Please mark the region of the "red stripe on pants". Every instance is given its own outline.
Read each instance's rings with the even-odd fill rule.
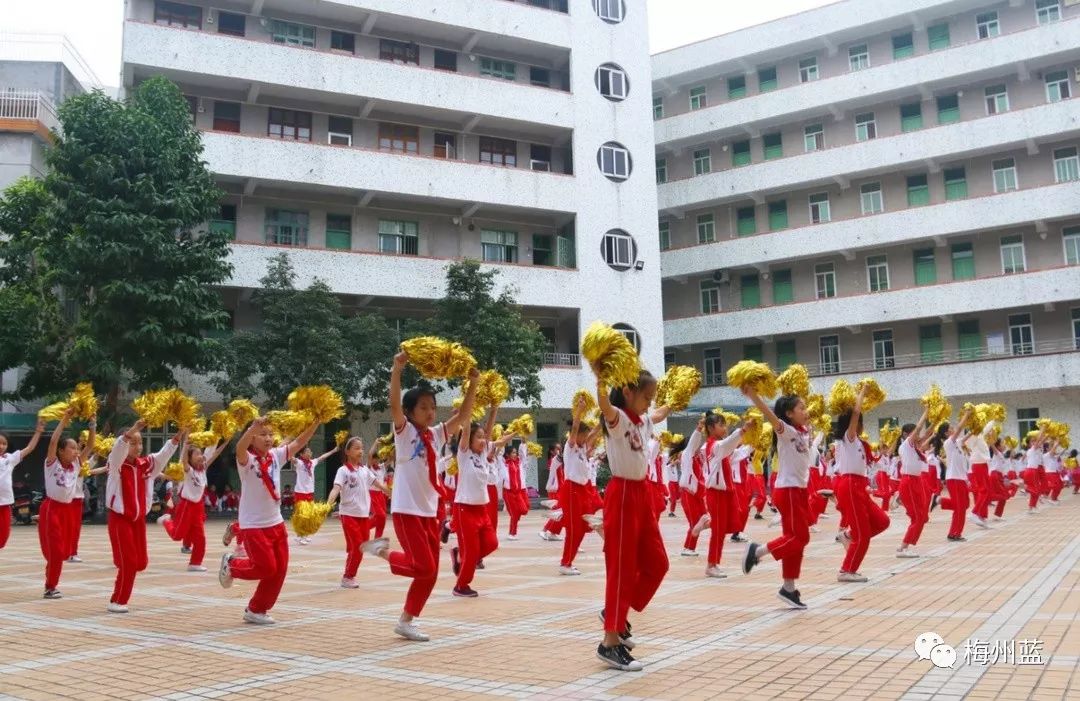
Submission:
[[[692,550],[696,550],[698,542],[698,536],[693,534],[693,527],[705,512],[705,504],[703,490],[699,484],[698,493],[695,494],[687,489],[683,489],[681,495],[683,510],[688,522],[688,528],[686,537],[684,541],[684,549]]]
[[[495,551],[499,545],[497,535],[490,523],[485,505],[454,504],[453,515],[457,530],[460,566],[456,582],[458,589],[467,587],[472,583],[478,561]]]
[[[782,561],[782,575],[784,579],[797,579],[800,574],[804,550],[810,539],[808,516],[808,497],[806,488],[790,487],[773,487],[772,500],[781,515],[782,535],[767,544],[767,548],[774,558]]]
[[[267,613],[276,603],[287,574],[289,559],[288,534],[285,525],[281,523],[271,527],[242,529],[240,531],[247,557],[241,558],[232,558],[230,566],[231,575],[237,579],[259,581],[248,605],[248,610],[253,613],[262,614]]]
[[[58,585],[64,561],[70,556],[70,521],[67,510],[68,505],[46,497],[39,508],[38,533],[42,553],[46,561],[45,589],[55,589]]]
[[[969,506],[969,491],[966,481],[961,479],[946,479],[946,486],[950,497],[941,498],[941,506],[943,510],[953,510],[948,537],[958,537],[962,536],[966,521],[966,513]]]
[[[69,557],[77,554],[81,533],[83,513],[83,506],[84,502],[83,498],[75,498],[69,505],[69,510],[68,515],[70,519],[69,534],[70,541],[69,546],[70,553]]]
[[[363,553],[360,549],[360,545],[368,540],[370,536],[370,525],[368,517],[357,517],[345,515],[340,515],[340,519],[345,538],[345,545],[347,555],[344,572],[344,577],[350,579],[355,577],[362,560]]]
[[[718,565],[721,560],[724,541],[729,528],[729,524],[732,518],[732,495],[730,491],[708,488],[706,492],[705,500],[711,520],[711,531],[708,555],[708,566]]]
[[[568,480],[563,495],[565,499],[560,501],[563,511],[562,521],[566,529],[561,562],[561,566],[568,567],[572,566],[588,527],[582,517],[587,511],[589,498],[588,487]]]
[[[990,501],[989,478],[988,464],[984,463],[972,464],[969,476],[970,490],[974,496],[974,503],[972,507],[972,513],[984,519],[988,517],[988,509]]]
[[[0,505],[0,549],[4,548],[9,538],[11,529],[12,505]]]
[[[404,551],[391,551],[388,556],[391,572],[396,575],[413,578],[406,596],[404,612],[413,617],[419,616],[434,587],[438,576],[439,558],[439,536],[440,526],[437,518],[394,513],[392,518],[395,534]]]
[[[928,503],[928,496],[925,490],[925,483],[921,476],[904,474],[900,481],[900,499],[904,506],[909,519],[909,525],[902,542],[909,545],[916,545],[921,535],[924,525],[929,520]]]
[[[630,481],[614,476],[607,485],[604,509],[604,550],[606,573],[604,630],[609,633],[626,630],[628,610],[643,611],[655,594],[668,570],[668,558],[651,505],[651,495],[646,481]]]
[[[202,565],[206,550],[205,523],[205,506],[203,502],[194,502],[181,498],[181,503],[174,512],[180,515],[164,523],[164,527],[166,532],[173,541],[182,541],[190,547],[192,551],[189,564],[195,566]]]
[[[382,491],[376,490],[369,491],[371,506],[369,520],[371,526],[374,530],[374,534],[375,538],[382,538],[387,519],[387,511],[386,496]]]
[[[528,513],[529,505],[527,494],[525,489],[504,489],[503,494],[503,498],[509,517],[509,535],[517,535],[518,524],[522,516]]]
[[[680,500],[680,489],[677,481],[668,481],[668,495],[669,499],[668,504],[669,504],[668,509],[669,513],[674,513],[676,507]]]
[[[497,486],[488,484],[487,488],[488,494],[488,502],[486,505],[489,519],[493,528],[497,530],[498,526],[499,500]]]
[[[869,480],[866,476],[851,474],[839,474],[836,480],[836,492],[838,507],[843,513],[848,524],[851,540],[841,567],[842,572],[857,573],[868,550],[871,539],[886,530],[890,524],[889,516],[872,500],[869,490]]]
[[[146,569],[148,562],[146,542],[146,520],[142,518],[132,521],[109,509],[108,518],[108,529],[113,556],[113,561],[118,570],[110,602],[124,605],[128,604],[133,588],[136,574]]]

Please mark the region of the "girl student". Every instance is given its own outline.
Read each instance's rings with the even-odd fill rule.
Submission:
[[[741,389],[773,427],[773,447],[777,457],[776,480],[772,498],[781,518],[782,534],[766,544],[750,543],[743,560],[743,572],[747,574],[767,555],[781,561],[783,582],[778,594],[779,598],[793,608],[806,609],[795,584],[800,574],[804,550],[810,539],[809,528],[807,483],[811,456],[810,434],[807,426],[809,418],[804,399],[796,395],[783,395],[776,402],[774,408],[770,408],[752,388],[748,386]]]
[[[873,451],[868,443],[860,437],[863,430],[862,406],[865,392],[865,387],[858,392],[853,408],[836,416],[833,425],[833,432],[836,437],[835,456],[837,467],[836,494],[838,508],[841,512],[848,528],[840,533],[841,543],[847,550],[837,578],[839,582],[866,582],[867,578],[859,573],[859,568],[868,550],[871,539],[886,530],[890,524],[889,516],[872,500],[870,492],[869,470],[874,461]]]
[[[972,509],[972,519],[975,524],[983,528],[988,528],[988,511],[991,495],[989,475],[990,449],[987,442],[987,437],[994,429],[995,421],[987,421],[980,433],[969,436],[965,444],[969,452],[970,458],[970,471],[969,475],[970,487],[974,497],[974,503]]]
[[[82,559],[78,556],[78,549],[81,533],[84,510],[85,482],[86,478],[104,474],[107,470],[106,466],[90,468],[86,477],[82,473],[82,466],[91,464],[93,448],[96,438],[96,418],[92,418],[88,425],[88,437],[85,443],[81,446],[78,460],[79,470],[79,475],[76,480],[74,497],[68,514],[70,519],[71,537],[71,553],[67,561],[71,563],[81,563]]]
[[[688,522],[687,534],[680,555],[684,557],[696,557],[698,554],[696,550],[700,531],[695,532],[695,527],[706,513],[704,481],[704,460],[701,449],[704,443],[706,429],[704,416],[698,422],[696,429],[685,441],[680,460],[680,493],[683,510]]]
[[[955,426],[951,430],[948,423],[942,424],[937,431],[935,442],[944,450],[946,466],[946,489],[949,495],[941,499],[942,510],[952,510],[952,516],[946,540],[954,542],[962,542],[967,539],[962,536],[966,521],[966,514],[970,504],[966,468],[966,459],[963,453],[963,444],[966,437],[964,428],[969,417],[969,412],[964,412]]]
[[[668,518],[675,518],[675,509],[680,500],[679,487],[679,466],[680,462],[677,458],[681,457],[673,451],[669,449],[669,458],[664,461],[663,470],[663,478],[667,487],[668,499],[667,504]]]
[[[1074,495],[1080,493],[1080,461],[1078,461],[1078,453],[1077,449],[1072,449],[1063,463],[1063,467],[1068,470],[1072,484]],[[0,547],[3,547],[1,540]]]
[[[578,553],[585,534],[589,529],[584,517],[592,512],[590,503],[591,497],[588,485],[589,479],[589,454],[597,433],[588,428],[581,420],[584,412],[584,402],[580,400],[574,410],[570,431],[563,452],[563,462],[566,481],[563,485],[560,495],[560,507],[563,513],[562,520],[566,529],[566,533],[558,574],[566,576],[575,576],[582,573],[573,564]]]
[[[436,460],[443,446],[471,414],[480,373],[474,368],[469,373],[469,384],[462,410],[443,423],[435,424],[436,406],[435,391],[428,385],[413,387],[402,396],[401,375],[409,356],[402,350],[394,357],[389,392],[394,427],[396,463],[391,501],[392,523],[402,550],[390,552],[388,538],[378,538],[368,541],[361,546],[365,553],[388,560],[392,574],[412,578],[400,619],[393,631],[398,635],[412,641],[426,641],[430,638],[416,626],[414,619],[419,616],[435,585],[438,576],[440,525],[437,518],[437,509],[442,490],[437,475]]]
[[[653,508],[658,521],[666,508],[668,494],[664,477],[664,458],[662,454],[660,442],[654,435],[649,442],[647,453],[649,464],[648,480],[652,496]]]
[[[735,531],[731,536],[731,542],[741,543],[748,541],[743,535],[746,529],[749,517],[751,496],[751,483],[749,466],[751,457],[753,453],[753,447],[744,442],[737,447],[731,457],[734,481],[736,486],[734,500],[736,519],[734,526]]]
[[[362,438],[352,436],[345,442],[343,464],[338,468],[331,491],[327,498],[327,504],[332,507],[340,497],[339,517],[345,537],[346,561],[340,587],[348,589],[356,589],[360,586],[355,579],[363,554],[360,545],[369,539],[371,506],[370,493],[374,488],[385,494],[389,493],[388,487],[367,467],[363,465],[364,448]]]
[[[451,551],[452,569],[457,578],[452,592],[455,597],[474,598],[479,594],[470,587],[479,561],[496,550],[498,546],[498,537],[489,517],[487,507],[489,496],[487,488],[488,469],[486,456],[487,442],[485,429],[472,422],[463,429],[459,441],[457,454],[458,466],[458,484],[453,511],[458,543]]]
[[[181,450],[181,460],[184,471],[182,486],[177,497],[178,504],[176,516],[166,515],[158,520],[172,540],[191,544],[191,553],[187,570],[191,572],[204,572],[208,569],[203,564],[206,549],[204,493],[207,485],[206,469],[219,457],[226,447],[224,442],[203,449],[185,444]]]
[[[63,563],[72,555],[71,511],[78,478],[78,444],[76,439],[62,436],[64,431],[71,421],[73,410],[69,409],[64,414],[55,428],[48,445],[44,467],[45,498],[41,504],[39,512],[38,531],[41,549],[46,562],[44,599],[58,599],[62,596],[57,588],[61,574]]]
[[[313,459],[310,445],[306,445],[292,461],[295,472],[296,480],[293,497],[295,504],[304,501],[314,502],[315,480],[314,471],[318,465],[337,452],[339,448],[337,446]],[[306,545],[310,543],[310,538],[297,536],[297,544]]]
[[[900,499],[909,518],[909,525],[896,554],[897,558],[915,558],[920,556],[914,549],[929,518],[929,498],[922,475],[926,470],[925,449],[923,429],[926,425],[927,413],[925,409],[917,424],[905,424],[902,429],[898,452],[900,463]]]
[[[502,465],[501,482],[504,503],[509,516],[509,529],[507,539],[513,541],[517,540],[518,525],[522,517],[529,512],[529,501],[525,486],[525,465],[519,454],[519,449],[511,448]]]
[[[8,453],[9,442],[6,435],[0,434],[0,549],[4,548],[9,538],[12,519],[11,511],[14,500],[12,477],[14,469],[18,464],[35,450],[43,433],[45,425],[44,420],[38,419],[35,430],[30,440],[24,448]]]
[[[236,463],[242,487],[238,515],[238,534],[244,554],[227,553],[222,556],[218,577],[223,588],[230,588],[234,579],[251,580],[259,582],[244,611],[243,621],[257,625],[274,624],[274,620],[268,613],[276,602],[287,574],[289,558],[288,535],[281,512],[281,471],[291,458],[306,446],[319,424],[314,421],[290,442],[275,447],[272,429],[265,417],[257,417],[246,429],[236,445]],[[230,526],[226,534],[235,532]]]
[[[562,448],[559,444],[553,444],[549,450],[548,457],[548,466],[549,474],[545,489],[548,499],[543,504],[559,511],[561,516],[562,489],[565,482],[565,475],[561,452]],[[561,518],[556,519],[553,514],[549,514],[550,517],[539,534],[540,538],[546,541],[558,541],[562,540],[561,532],[565,521]]]
[[[729,434],[727,425],[723,415],[709,412],[703,421],[707,438],[705,444],[705,494],[706,514],[702,515],[694,528],[697,535],[708,526],[711,532],[705,576],[711,578],[726,578],[719,568],[724,541],[728,534],[733,532],[736,519],[735,488],[730,458],[742,437],[742,429],[737,429]]]
[[[169,460],[186,437],[188,430],[182,429],[157,452],[148,457],[143,455],[142,429],[147,425],[140,419],[116,440],[107,460],[108,473],[106,489],[106,505],[108,509],[108,530],[117,573],[114,588],[107,609],[110,613],[126,613],[137,573],[145,570],[148,564],[146,533],[146,517],[153,498],[154,481],[164,470]]]
[[[653,421],[663,421],[671,411],[666,407],[659,407],[650,414],[649,409],[656,392],[657,381],[648,371],[642,370],[635,384],[608,389],[594,366],[597,377],[597,396],[603,429],[607,437],[606,448],[612,476],[606,487],[603,519],[604,551],[606,578],[604,608],[599,612],[604,626],[604,637],[597,649],[597,657],[613,668],[625,671],[640,671],[644,666],[632,657],[629,650],[634,647],[628,615],[629,608],[642,612],[655,594],[668,570],[668,558],[652,505],[652,497],[647,478],[649,468],[646,449],[653,432]]]
[[[376,538],[382,538],[387,520],[387,494],[379,489],[370,489],[369,493],[370,501],[370,513],[369,522]],[[386,468],[378,458],[378,444],[373,444],[368,456],[368,467],[379,481],[386,483]]]

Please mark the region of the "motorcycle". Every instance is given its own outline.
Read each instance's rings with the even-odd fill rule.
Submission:
[[[36,519],[45,496],[43,492],[30,489],[26,483],[17,483],[15,487],[14,501],[11,508],[17,523],[24,525],[31,525]]]

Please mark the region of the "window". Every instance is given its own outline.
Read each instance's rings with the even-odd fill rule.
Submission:
[[[736,209],[737,229],[737,235],[742,236],[756,233],[756,212],[754,206],[749,206]]]
[[[921,107],[921,103],[913,103],[905,105],[901,105],[900,111],[901,115],[901,132],[908,132],[921,129],[923,126]]]
[[[868,277],[868,289],[870,293],[887,291],[889,288],[889,273],[887,260],[887,256],[883,255],[878,255],[874,256],[868,256],[866,264]]]
[[[1035,6],[1038,24],[1047,24],[1061,20],[1060,0],[1036,0]]]
[[[986,110],[988,115],[992,115],[1007,112],[1009,109],[1009,103],[1007,89],[1004,84],[986,87],[984,91]]]
[[[664,366],[666,370],[676,364],[676,355],[675,351],[669,351],[665,350],[664,355]]]
[[[330,116],[328,120],[328,143],[332,145],[348,146],[352,146],[352,139],[353,123],[352,119],[348,117]]]
[[[385,123],[379,123],[379,150],[396,152],[408,154],[418,154],[419,127]]]
[[[614,64],[609,63],[600,66],[597,70],[595,77],[596,86],[600,93],[609,100],[620,101],[627,97],[629,88],[626,74],[621,68]]]
[[[840,372],[841,367],[839,337],[835,335],[823,336],[819,338],[819,358],[822,374],[836,374]]]
[[[943,173],[945,189],[945,197],[946,201],[965,199],[968,195],[966,179],[966,172],[964,167],[950,168],[944,169]]]
[[[314,26],[274,19],[270,24],[270,33],[273,42],[307,48],[314,48],[316,44],[316,30]]]
[[[907,176],[907,201],[909,207],[922,206],[930,203],[930,197],[928,184],[928,180],[926,175]]]
[[[768,204],[769,227],[771,231],[776,231],[788,228],[788,219],[786,201],[773,202]]]
[[[656,183],[661,184],[666,183],[668,178],[667,170],[666,159],[656,159]]]
[[[923,325],[919,327],[919,336],[920,362],[924,364],[936,363],[941,362],[944,348],[943,347],[942,330],[940,324],[935,324],[931,325]]]
[[[414,43],[398,41],[387,39],[381,39],[379,56],[380,60],[390,61],[395,63],[419,65],[419,46]]]
[[[1072,330],[1074,341],[1074,349],[1080,349],[1080,308],[1072,308],[1071,313]]]
[[[480,75],[512,81],[516,79],[516,64],[509,61],[505,61],[482,57],[480,60]]]
[[[1045,77],[1047,101],[1053,103],[1067,99],[1071,97],[1069,80],[1067,71],[1064,70],[1047,73]]]
[[[886,369],[895,367],[895,355],[894,350],[893,335],[891,330],[881,330],[873,332],[873,337],[872,342],[873,348],[874,368],[877,370]]]
[[[630,234],[620,229],[612,229],[605,234],[602,240],[602,254],[606,263],[611,267],[620,271],[629,269],[634,263],[637,257],[636,244]]]
[[[856,140],[860,142],[870,140],[876,138],[876,123],[874,113],[870,112],[856,115],[855,120],[856,136]]]
[[[209,226],[210,231],[217,232],[224,232],[228,234],[230,240],[236,240],[236,228],[237,212],[235,204],[222,204],[219,209],[218,217],[210,221]]]
[[[1008,319],[1010,339],[1010,347],[1012,355],[1028,355],[1033,354],[1034,350],[1033,345],[1033,329],[1030,314],[1020,314],[1010,315]]]
[[[158,0],[155,4],[154,22],[163,25],[201,30],[202,8],[175,2],[168,2],[164,0]]]
[[[623,0],[593,0],[593,7],[596,13],[601,19],[610,23],[617,23],[622,21],[625,16],[625,6]]]
[[[696,150],[693,153],[693,167],[695,176],[703,175],[711,172],[711,152],[709,148]]]
[[[1018,436],[1023,437],[1032,431],[1038,431],[1037,421],[1040,417],[1040,413],[1038,408],[1017,408],[1018,428]]]
[[[553,235],[532,234],[532,261],[533,265],[550,267],[555,265],[554,244]]]
[[[913,252],[913,257],[915,284],[920,286],[926,285],[936,284],[936,265],[933,248],[928,249],[918,249]]]
[[[196,96],[184,95],[184,98],[187,105],[190,117],[190,122],[194,125],[196,121],[196,117],[198,112],[200,100]]]
[[[698,86],[690,89],[690,110],[693,111],[705,108],[707,105],[707,97],[706,88],[703,86]]]
[[[799,70],[800,82],[805,83],[818,80],[819,76],[819,69],[816,57],[810,57],[799,61]]]
[[[1067,265],[1080,265],[1080,227],[1071,227],[1063,230],[1063,239],[1065,251],[1065,260]]]
[[[836,296],[836,280],[835,267],[833,263],[823,263],[815,266],[815,277],[816,297],[819,299],[832,298]]]
[[[653,116],[654,120],[660,120],[664,115],[663,96],[653,96]]]
[[[778,85],[777,75],[777,71],[775,67],[767,67],[758,70],[759,92],[768,92],[776,89]]]
[[[796,343],[795,339],[787,339],[785,340],[780,340],[776,342],[776,367],[781,371],[785,370],[790,366],[798,362],[797,356]]]
[[[448,159],[452,160],[457,158],[456,149],[456,137],[454,134],[442,132],[434,132],[433,154],[435,158]]]
[[[453,72],[457,72],[457,53],[453,51],[441,49],[434,49],[434,60],[433,67],[438,70]]]
[[[333,30],[331,32],[331,50],[349,54],[351,55],[355,53],[355,34]]]
[[[763,344],[759,342],[744,343],[742,357],[743,359],[758,362],[764,362]]]
[[[742,309],[748,309],[760,307],[761,303],[760,284],[759,274],[752,274],[742,275],[740,279],[740,303]]]
[[[379,249],[380,253],[403,255],[418,255],[418,222],[387,220],[380,219],[378,223],[379,243]]]
[[[516,167],[517,145],[515,141],[482,136],[479,141],[479,162],[506,167]]]
[[[702,314],[712,314],[720,311],[720,291],[717,283],[710,280],[704,280],[699,283],[700,297],[700,306]]]
[[[979,357],[983,354],[982,341],[978,320],[964,320],[957,323],[959,359],[964,360],[971,360]]]
[[[305,211],[295,211],[279,209],[267,209],[265,217],[265,242],[269,244],[291,246],[306,246],[309,227],[309,214]]]
[[[1024,244],[1022,235],[1014,235],[1001,238],[1000,248],[1001,252],[1002,268],[1003,274],[1011,274],[1024,272],[1026,268]]]
[[[1000,33],[1000,26],[997,11],[976,14],[977,34],[979,39],[986,39],[998,36]]]
[[[945,124],[957,122],[960,118],[959,103],[957,94],[939,96],[936,100],[938,116],[938,124]]]
[[[714,217],[712,213],[697,216],[697,234],[699,244],[716,242],[715,232]]]
[[[481,229],[481,238],[482,258],[485,262],[504,263],[516,263],[518,259],[517,250],[517,232],[511,231]]]
[[[215,101],[214,106],[214,113],[213,130],[218,131],[236,133],[240,133],[241,117],[241,107],[240,103],[233,102]]]
[[[750,142],[748,140],[732,143],[732,166],[737,167],[747,165],[751,163],[751,159]]]
[[[219,11],[217,21],[218,33],[240,37],[246,36],[246,20],[243,15]]]
[[[746,83],[745,76],[738,76],[727,79],[728,95],[729,99],[735,99],[745,97],[746,93]]]
[[[810,216],[812,223],[825,223],[831,221],[831,216],[829,198],[827,193],[817,193],[809,196],[808,200],[809,204]]]
[[[913,34],[909,32],[904,34],[897,35],[892,37],[893,59],[897,60],[909,57],[914,55],[914,47]]]
[[[551,168],[552,154],[550,146],[541,144],[530,144],[530,170],[537,171],[549,172]]]
[[[640,352],[641,347],[640,336],[634,328],[624,323],[615,323],[612,328],[622,334],[634,347],[636,351]]]
[[[859,71],[870,67],[870,62],[867,44],[860,44],[849,48],[849,71]]]
[[[773,300],[773,304],[783,304],[792,302],[794,299],[793,291],[792,274],[791,269],[775,270],[772,275],[773,281],[772,292]]]
[[[806,152],[821,150],[825,147],[823,125],[819,124],[814,124],[804,127],[804,144]]]
[[[994,183],[994,192],[1000,193],[1018,189],[1017,174],[1013,157],[999,160],[992,161],[992,167]]]
[[[658,226],[660,243],[659,243],[661,252],[662,251],[671,249],[670,232],[670,222],[660,222]]]
[[[714,386],[726,384],[726,378],[723,372],[721,357],[721,352],[719,348],[710,348],[703,351],[703,366],[704,384],[708,386]]]
[[[328,214],[327,218],[325,246],[329,249],[351,250],[351,217],[348,215],[332,214]]]
[[[311,141],[311,127],[312,117],[311,113],[274,108],[270,108],[268,120],[268,136],[284,140]]]
[[[763,136],[763,150],[764,160],[769,160],[781,158],[783,154],[782,141],[782,134],[778,132],[771,134],[767,134]]]
[[[1054,160],[1055,179],[1057,183],[1080,180],[1080,158],[1078,158],[1078,151],[1076,147],[1057,149],[1053,152]]]
[[[941,23],[943,24],[934,25],[927,28],[928,42],[928,47],[930,51],[934,51],[944,49],[950,47],[950,32],[948,23]]]
[[[882,190],[879,182],[863,184],[860,189],[861,213],[864,215],[876,214],[884,211]]]
[[[951,246],[952,279],[955,281],[970,280],[975,278],[975,262],[973,248],[973,244],[969,242],[967,243],[958,243]]]
[[[551,73],[550,69],[534,66],[529,67],[530,85],[541,87],[551,87]],[[624,88],[627,87],[624,80]]]
[[[629,152],[626,148],[615,142],[608,142],[599,149],[597,156],[598,164],[602,173],[611,180],[620,181],[626,180],[630,174],[632,166]]]

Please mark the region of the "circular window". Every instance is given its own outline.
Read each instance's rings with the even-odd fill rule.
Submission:
[[[593,0],[592,4],[594,10],[601,19],[606,22],[612,24],[618,24],[625,18],[626,12],[625,0]]]
[[[629,151],[622,145],[616,142],[607,142],[600,147],[597,154],[597,160],[598,166],[602,173],[612,181],[620,182],[626,180],[630,175],[632,168],[632,163]]]
[[[641,350],[640,334],[630,325],[623,323],[616,323],[611,327],[615,330],[623,334],[631,343],[639,354]]]
[[[594,78],[595,85],[601,95],[610,100],[616,102],[622,101],[628,96],[629,88],[629,82],[625,71],[615,63],[604,63],[596,71]]]
[[[632,236],[626,231],[619,229],[612,229],[604,235],[601,244],[601,253],[606,263],[612,268],[619,271],[629,270],[637,260],[637,246]]]

